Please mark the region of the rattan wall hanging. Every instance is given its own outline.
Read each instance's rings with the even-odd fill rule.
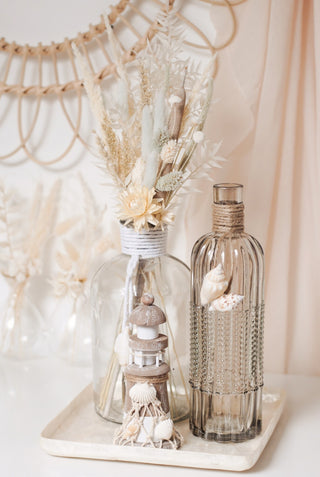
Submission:
[[[108,51],[108,46],[105,33],[105,21],[101,15],[101,22],[95,25],[89,25],[89,29],[84,33],[79,33],[76,38],[67,38],[61,43],[52,42],[49,46],[40,43],[36,46],[20,45],[14,42],[7,42],[4,38],[0,38],[0,54],[5,56],[5,64],[3,77],[0,83],[0,100],[3,95],[10,95],[15,97],[17,101],[17,120],[19,143],[9,151],[3,151],[5,145],[1,145],[0,162],[12,158],[22,151],[25,156],[34,162],[44,166],[49,166],[57,163],[68,155],[77,141],[81,142],[86,149],[90,148],[80,133],[83,95],[82,90],[82,82],[77,69],[71,46],[72,42],[76,43],[85,56],[97,82],[100,82],[115,72],[115,67]],[[158,0],[151,0],[154,10],[154,15],[152,19],[143,9],[143,0],[122,0],[110,8],[109,21],[114,27],[116,35],[118,30],[126,30],[133,39],[130,45],[122,45],[124,63],[130,63],[157,32],[157,23],[155,19],[158,12],[167,8],[167,2],[170,8],[174,7],[175,0],[164,1]],[[54,158],[38,157],[35,149],[30,144],[38,123],[41,103],[49,98],[60,103],[61,110],[67,121],[70,133],[70,140],[67,146]],[[208,50],[212,53],[224,48],[232,41],[236,31],[236,19],[233,7],[246,0],[236,0],[232,2],[227,0],[196,0],[210,6],[226,7],[231,19],[231,27],[228,37],[222,44],[214,46],[202,29],[177,10],[176,14],[192,32],[192,41],[186,42],[190,46]],[[28,125],[23,124],[22,104],[26,98],[33,98],[36,104],[32,117],[28,119]],[[61,60],[68,61],[71,67],[72,77],[67,81],[61,81],[58,66]],[[37,63],[37,83],[26,84],[26,69],[29,62]],[[66,106],[66,92],[75,94],[77,105],[77,113],[72,117]],[[53,80],[45,85],[43,79],[43,67],[45,62],[50,62],[53,73]],[[19,74],[19,81],[13,84],[8,83],[9,74],[14,60],[18,64]],[[91,57],[93,50],[99,50],[105,64],[99,68],[95,68]],[[135,26],[135,18],[140,22],[139,31]],[[140,28],[142,21],[144,25],[144,30]]]

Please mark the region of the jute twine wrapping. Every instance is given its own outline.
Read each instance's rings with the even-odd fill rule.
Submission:
[[[158,376],[149,376],[147,377],[134,375],[129,372],[131,371],[126,371],[125,374],[127,379],[132,383],[143,383],[148,382],[148,383],[153,385],[165,383],[168,379],[168,373]]]
[[[221,234],[232,232],[236,233],[240,233],[244,231],[244,203],[234,204],[221,204],[213,203],[213,228],[214,232]]]

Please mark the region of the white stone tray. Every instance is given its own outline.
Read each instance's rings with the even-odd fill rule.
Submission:
[[[89,385],[57,416],[48,424],[41,434],[41,447],[50,454],[58,456],[145,463],[196,468],[241,471],[249,469],[256,463],[274,430],[283,410],[286,394],[282,391],[264,391],[263,400],[263,421],[261,434],[254,439],[241,443],[222,444],[213,442],[209,442],[194,436],[190,433],[187,420],[177,425],[177,427],[185,439],[181,450],[172,450],[134,447],[129,446],[123,447],[112,444],[113,435],[117,425],[102,419],[95,413],[92,397],[92,386]]]

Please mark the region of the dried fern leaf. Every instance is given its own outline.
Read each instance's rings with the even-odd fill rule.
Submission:
[[[53,185],[38,215],[34,229],[30,235],[29,239],[26,244],[26,252],[30,258],[37,257],[41,252],[42,247],[45,241],[49,236],[53,223],[56,210],[58,194],[59,194],[61,186],[61,181],[57,180]]]
[[[58,265],[62,270],[67,272],[71,270],[72,268],[73,263],[69,256],[59,251],[56,255],[56,261]]]
[[[69,240],[65,239],[63,242],[65,250],[72,261],[77,262],[80,256],[79,252],[76,248]]]
[[[78,223],[79,223],[80,217],[73,217],[75,218],[68,219],[59,223],[55,228],[54,233],[54,234],[58,236],[63,235],[68,232]]]
[[[32,231],[35,226],[37,218],[38,217],[43,197],[43,185],[41,184],[37,184],[36,190],[35,190],[32,201],[28,217],[28,224],[29,232],[32,233]]]

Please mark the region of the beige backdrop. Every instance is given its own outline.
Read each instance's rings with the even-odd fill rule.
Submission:
[[[212,108],[206,134],[216,140],[223,140],[222,151],[229,161],[223,170],[212,174],[212,181],[236,181],[245,184],[246,218],[247,230],[262,242],[266,255],[266,313],[265,358],[266,370],[291,373],[320,374],[320,323],[319,310],[320,222],[319,218],[320,192],[319,168],[320,142],[320,0],[248,0],[235,8],[238,26],[238,32],[232,44],[218,56],[220,67],[215,87],[215,97],[220,100]],[[55,22],[49,25],[58,32],[47,32],[46,22],[38,22],[39,34],[29,27],[23,16],[15,15],[16,3],[6,5],[6,11],[13,22],[10,28],[8,22],[0,19],[1,30],[7,38],[34,43],[39,37],[45,42],[71,34],[95,21],[94,15],[102,11],[104,0],[92,0],[92,8],[95,13],[89,18],[87,2],[77,2],[77,19],[74,14],[74,2],[55,1],[56,11],[64,10],[64,25]],[[186,204],[188,212],[177,220],[176,234],[171,234],[171,250],[188,262],[192,245],[196,238],[211,228],[211,184],[201,184],[202,194],[190,196]],[[230,20],[224,7],[211,7],[211,20],[208,14],[210,8],[194,0],[179,1],[188,15],[210,31],[213,21],[219,42],[229,27]],[[25,190],[27,186],[31,189],[38,178],[52,182],[60,172],[48,171],[26,161],[17,167],[2,163],[0,173],[7,182],[15,184]],[[74,172],[73,159],[82,159],[78,166],[101,200],[105,202],[105,189],[100,186],[101,179],[88,153],[84,153],[79,146],[64,163]],[[16,129],[16,120],[10,119],[1,125],[2,150]],[[64,136],[58,119],[52,113],[50,117],[60,142]],[[52,152],[48,146],[48,156]]]
[[[236,8],[239,29],[235,40],[220,56],[221,64],[214,95],[221,100],[213,109],[207,131],[218,139],[223,138],[223,152],[229,160],[227,168],[215,175],[216,180],[242,181],[246,190],[246,229],[260,240],[265,250],[266,272],[266,302],[265,363],[268,370],[293,373],[320,374],[320,291],[319,287],[320,247],[320,0],[249,0]],[[203,206],[203,195],[190,203],[191,213],[186,223],[191,242],[209,227],[208,219],[209,201]],[[223,14],[215,6],[211,13],[215,25],[223,25]]]

